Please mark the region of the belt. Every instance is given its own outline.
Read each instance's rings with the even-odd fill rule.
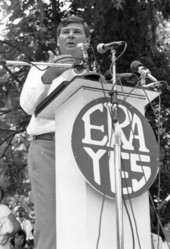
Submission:
[[[49,133],[47,133],[39,135],[37,135],[33,136],[33,140],[44,140],[55,141],[55,133],[53,132]]]

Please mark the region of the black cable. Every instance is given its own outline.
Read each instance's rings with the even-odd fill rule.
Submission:
[[[112,62],[110,66],[110,71],[113,78],[113,75],[112,70],[111,70],[114,63],[116,63],[117,60],[123,55],[126,50],[127,46],[127,45],[126,41],[124,47],[122,51],[118,56],[119,57],[115,57],[117,58],[113,61]]]

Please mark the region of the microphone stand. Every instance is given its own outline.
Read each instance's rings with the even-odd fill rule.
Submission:
[[[114,48],[111,49],[112,57],[112,68],[113,76],[112,80],[113,82],[113,86],[112,90],[109,94],[111,97],[112,107],[111,111],[112,117],[112,126],[115,133],[114,136],[115,136],[114,155],[114,162],[115,182],[115,186],[116,206],[116,215],[117,235],[117,249],[123,249],[124,247],[123,238],[124,240],[123,231],[123,212],[122,191],[122,187],[121,166],[121,132],[119,128],[118,119],[118,106],[117,95],[116,74],[116,63],[115,65],[116,58],[115,56],[116,52]]]
[[[146,76],[145,75],[141,75],[140,78],[141,82],[141,86],[145,86],[146,84]]]

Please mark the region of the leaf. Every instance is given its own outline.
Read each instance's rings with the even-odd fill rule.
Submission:
[[[3,156],[6,149],[8,145],[8,144],[5,140],[0,146],[0,158]]]

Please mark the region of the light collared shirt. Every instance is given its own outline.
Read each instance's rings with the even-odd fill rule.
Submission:
[[[8,233],[12,233],[13,229],[13,225],[9,219],[7,218],[11,212],[11,211],[6,205],[0,204],[0,249],[10,249],[10,240],[8,240],[4,245],[4,235],[6,235]]]
[[[29,72],[21,93],[20,100],[20,104],[24,111],[30,115],[32,115],[30,122],[27,128],[27,133],[30,135],[38,135],[46,133],[54,132],[55,130],[55,121],[53,120],[49,120],[37,117],[35,117],[34,113],[36,108],[38,104],[40,104],[45,97],[47,97],[50,90],[51,85],[46,85],[42,83],[41,77],[44,73],[44,71],[42,71],[33,66],[30,70]],[[53,84],[54,82],[56,86],[59,86],[62,82],[66,80],[70,80],[77,75],[81,75],[80,74],[75,72],[75,70],[71,68],[67,70],[58,77],[51,83]],[[85,71],[84,70],[81,74],[85,73]]]
[[[152,245],[153,245],[152,249],[162,249],[162,242],[163,244],[161,236],[158,235],[154,233],[151,233]]]
[[[34,239],[32,231],[33,229],[32,225],[30,221],[30,220],[24,218],[22,221],[18,218],[20,217],[15,218],[18,220],[20,224],[22,229],[25,231],[26,235],[26,240],[33,240]]]

